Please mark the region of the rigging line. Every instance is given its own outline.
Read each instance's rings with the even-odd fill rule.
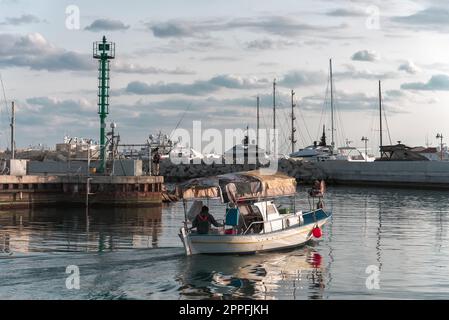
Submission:
[[[305,140],[303,136],[303,134],[301,128],[302,127],[296,126],[296,131],[297,135],[296,135],[298,138],[297,142],[300,142],[302,146],[303,145],[304,145]]]
[[[375,130],[375,125],[377,128],[377,118],[378,112],[377,105],[377,101],[375,101],[376,107],[372,108],[371,109],[371,114],[370,118],[371,120],[369,128],[370,132],[370,138],[372,138],[371,133],[372,135]]]
[[[319,124],[317,130],[316,141],[318,141],[320,137],[320,133],[322,125],[324,122],[324,120],[323,120],[326,115],[327,108],[328,104],[327,99],[329,95],[329,88],[330,80],[329,77],[326,86],[325,93],[321,115],[319,122]]]
[[[283,144],[284,148],[288,151],[289,147],[291,146],[289,142],[290,142],[292,137],[289,138],[287,137],[291,135],[284,132],[289,129],[289,126],[287,125],[285,126],[283,126],[284,139],[285,143]],[[288,125],[289,121],[286,109],[284,108],[282,109],[281,109],[284,116],[284,119]]]
[[[301,102],[297,101],[297,113],[299,116],[299,117],[297,116],[295,122],[296,120],[296,125],[298,129],[298,132],[302,127],[302,125],[301,122],[297,119],[301,118],[304,124],[304,127],[308,136],[310,141],[312,141],[312,139],[310,135],[310,133],[306,124],[304,118],[302,111],[302,103],[303,99],[301,99]],[[303,137],[303,145],[307,144],[306,143],[306,137]]]
[[[384,117],[387,129],[388,136],[390,143],[391,146],[392,144],[392,143],[389,127],[386,114],[385,108],[383,100],[383,99],[382,97],[382,101],[383,111]]]
[[[298,131],[300,135],[301,142],[303,147],[310,145],[310,141],[307,138],[303,131],[303,127],[302,126],[298,126]]]
[[[2,88],[3,96],[6,109],[8,113],[9,116],[9,112],[7,102],[6,92],[2,76],[1,72],[0,75],[0,80]]]
[[[324,100],[323,100],[321,116],[320,117],[317,129],[317,133],[315,137],[315,140],[318,141],[320,137],[320,132],[321,134],[322,127],[325,123],[325,119],[327,115],[328,103],[328,97],[329,93],[328,90],[328,86],[327,84],[325,91]]]
[[[277,96],[277,101],[279,101],[278,106],[282,108],[279,108],[280,112],[284,117],[284,121],[288,124],[289,123],[288,118],[286,115],[286,113],[283,101],[280,98],[280,92],[276,92],[278,97],[279,94],[279,99]],[[289,142],[288,137],[285,131],[288,126],[289,125],[283,125],[285,126],[280,126],[280,131],[284,139],[284,143],[281,144],[284,149],[285,149],[286,145],[288,147],[289,145],[288,140]],[[281,151],[280,147],[278,150]]]
[[[260,114],[262,118],[263,124],[265,128],[265,132],[267,133],[265,136],[266,136],[266,139],[261,140],[265,142],[265,146],[264,144],[263,149],[265,149],[266,152],[269,152],[268,148],[269,146],[268,144],[269,140],[269,136],[267,136],[268,133],[269,132],[268,129],[267,122],[265,118],[266,117],[264,112],[263,109],[264,109],[261,105],[259,109],[260,110]],[[260,140],[259,143],[261,142]],[[260,144],[259,147],[260,149]]]
[[[338,131],[340,134],[340,138],[342,139],[340,142],[340,144],[344,143],[347,136],[344,127],[343,122],[343,118],[342,113],[339,107],[335,108],[335,109],[337,112],[337,119],[338,123],[336,127],[340,129]],[[337,136],[338,138],[338,133]]]
[[[335,93],[337,92],[335,84],[334,85],[334,109],[337,115],[337,124],[336,128],[340,128],[339,129],[340,136],[342,140],[340,143],[343,144],[345,141],[345,137],[346,135],[343,124],[341,113],[339,106],[339,101],[337,96]],[[338,135],[336,135],[337,137],[338,139]]]
[[[3,95],[5,106],[5,107],[7,114],[8,118],[10,118],[9,108],[8,107],[8,103],[6,95],[6,92],[3,80],[2,74],[0,72],[0,80],[2,88]],[[4,136],[6,145],[8,145],[8,138],[5,134]],[[2,126],[3,124],[3,116],[2,118]],[[2,111],[0,116],[4,114],[3,113]],[[1,111],[1,107],[0,109]],[[10,136],[10,133],[9,134]]]
[[[370,145],[373,151],[374,150],[378,149],[380,142],[379,134],[380,128],[377,130],[379,124],[378,117],[379,110],[378,109],[378,101],[377,97],[374,97],[373,100],[374,108],[372,108],[371,119],[370,131],[369,135],[370,134],[369,138],[371,139]]]
[[[302,111],[299,107],[298,109],[300,116],[302,119],[304,123],[304,126],[306,130],[308,137],[310,141],[310,143],[313,143],[313,140],[312,139],[306,123],[305,118],[303,115]]]
[[[268,129],[267,122],[265,114],[263,110],[265,108],[260,107],[261,119],[262,117],[263,124],[266,130]]]
[[[174,133],[179,127],[181,123],[185,117],[188,111],[191,107],[192,105],[192,101],[185,110],[182,116],[178,122],[175,128],[172,132],[170,136],[170,140],[171,140]]]
[[[266,130],[267,128],[265,117],[263,105],[261,102],[262,102],[262,99],[260,99],[259,110],[259,116],[262,120],[263,124],[265,128]]]
[[[290,133],[285,131],[289,130],[290,126],[290,121],[284,104],[281,100],[281,112],[284,117],[284,118],[286,125],[282,126],[282,133],[284,137],[284,142],[282,145],[284,148],[284,153],[291,153],[288,151],[290,147],[290,143],[288,142],[292,141],[289,139],[290,135]]]
[[[288,117],[286,117],[285,113],[285,109],[284,104],[280,97],[280,93],[278,90],[276,93],[276,99],[278,102],[279,103],[275,106],[278,107],[282,107],[276,110],[278,110],[280,109],[281,113],[284,115],[284,119],[288,124]],[[285,130],[289,126],[281,126],[281,130],[280,130],[284,138],[284,142],[282,145],[284,148],[289,146],[288,141],[289,141],[286,135]],[[281,150],[278,145],[278,151],[282,151]]]
[[[301,140],[302,145],[304,145],[306,140],[304,137],[304,135],[300,124],[298,120],[298,112],[296,114],[296,119],[294,121],[297,134],[299,138],[299,140]],[[297,111],[299,111],[299,107],[298,109]]]
[[[343,124],[342,115],[341,111],[337,108],[337,117],[339,125],[340,126],[336,126],[339,127],[340,137],[343,140],[339,143],[343,143],[345,142],[345,138],[347,137],[345,132]]]

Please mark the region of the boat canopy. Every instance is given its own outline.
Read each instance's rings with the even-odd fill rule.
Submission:
[[[219,198],[225,203],[234,203],[263,198],[272,198],[284,196],[290,196],[296,193],[296,179],[280,173],[268,175],[264,175],[258,170],[252,171],[226,174],[210,177],[192,179],[182,184],[177,187],[177,195],[185,200],[192,199]]]

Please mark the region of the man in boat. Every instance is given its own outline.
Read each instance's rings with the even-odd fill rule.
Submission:
[[[217,222],[214,217],[210,214],[209,213],[209,209],[207,206],[203,206],[201,211],[195,218],[192,223],[192,228],[196,228],[198,234],[207,234],[209,233],[211,224],[215,226],[216,227],[222,227],[223,225]]]

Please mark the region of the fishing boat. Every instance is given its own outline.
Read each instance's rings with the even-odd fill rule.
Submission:
[[[309,200],[310,208],[306,211],[297,211],[295,207],[296,183],[295,179],[279,173],[268,175],[264,175],[262,171],[256,170],[246,172],[225,174],[213,177],[193,179],[179,186],[177,190],[178,196],[183,199],[185,218],[184,224],[179,233],[187,255],[202,254],[251,254],[266,251],[286,249],[303,245],[314,237],[319,238],[323,234],[321,229],[333,214],[324,210],[324,182],[309,192]],[[203,207],[203,200],[219,199],[223,206],[223,226],[215,229],[210,229],[207,234],[200,234],[191,227],[192,223]],[[294,198],[291,204],[292,208],[283,207],[275,204],[275,200],[282,197]],[[187,211],[187,201],[193,201],[191,207]]]

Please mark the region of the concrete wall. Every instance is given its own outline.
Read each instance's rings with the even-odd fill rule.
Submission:
[[[115,160],[114,163],[114,175],[121,176],[142,176],[143,172],[142,171],[142,160],[135,160],[126,159],[122,160]]]
[[[11,208],[28,208],[34,206],[65,205],[86,205],[87,177],[75,175],[33,176],[18,176],[0,175],[0,209]],[[141,176],[134,176],[130,177],[120,176],[93,176],[89,179],[91,195],[89,197],[89,203],[92,205],[111,206],[146,206],[159,205],[162,201],[163,177]]]
[[[87,175],[87,161],[72,161],[68,162],[50,161],[29,161],[27,173],[29,175],[61,175],[66,174],[83,175]],[[142,176],[142,160],[127,160],[116,160],[114,164],[114,175],[119,176]],[[96,167],[99,163],[91,162],[91,168]]]
[[[449,162],[443,161],[386,161],[364,162],[330,161],[320,162],[314,165],[324,172],[326,178],[338,182],[353,182],[387,184],[414,184],[419,186],[444,185],[449,186]]]
[[[87,161],[72,161],[68,162],[46,161],[29,161],[28,166],[28,175],[39,175],[68,174],[66,173],[75,174],[87,174]]]
[[[324,179],[331,183],[354,184],[371,184],[389,186],[434,187],[449,188],[449,161],[387,161],[365,162],[332,161],[312,162],[308,162],[295,159],[280,159],[278,162],[278,171],[282,172],[302,182],[309,183],[317,179]],[[161,162],[161,173],[166,179],[166,181],[180,181],[193,178],[211,176],[233,172],[245,171],[255,169],[255,166],[235,165],[217,165],[195,164],[177,165],[173,164],[168,160]]]
[[[22,176],[27,174],[27,164],[28,160],[15,159],[11,159],[7,161],[7,167],[9,168],[9,172],[8,174],[12,176]]]

